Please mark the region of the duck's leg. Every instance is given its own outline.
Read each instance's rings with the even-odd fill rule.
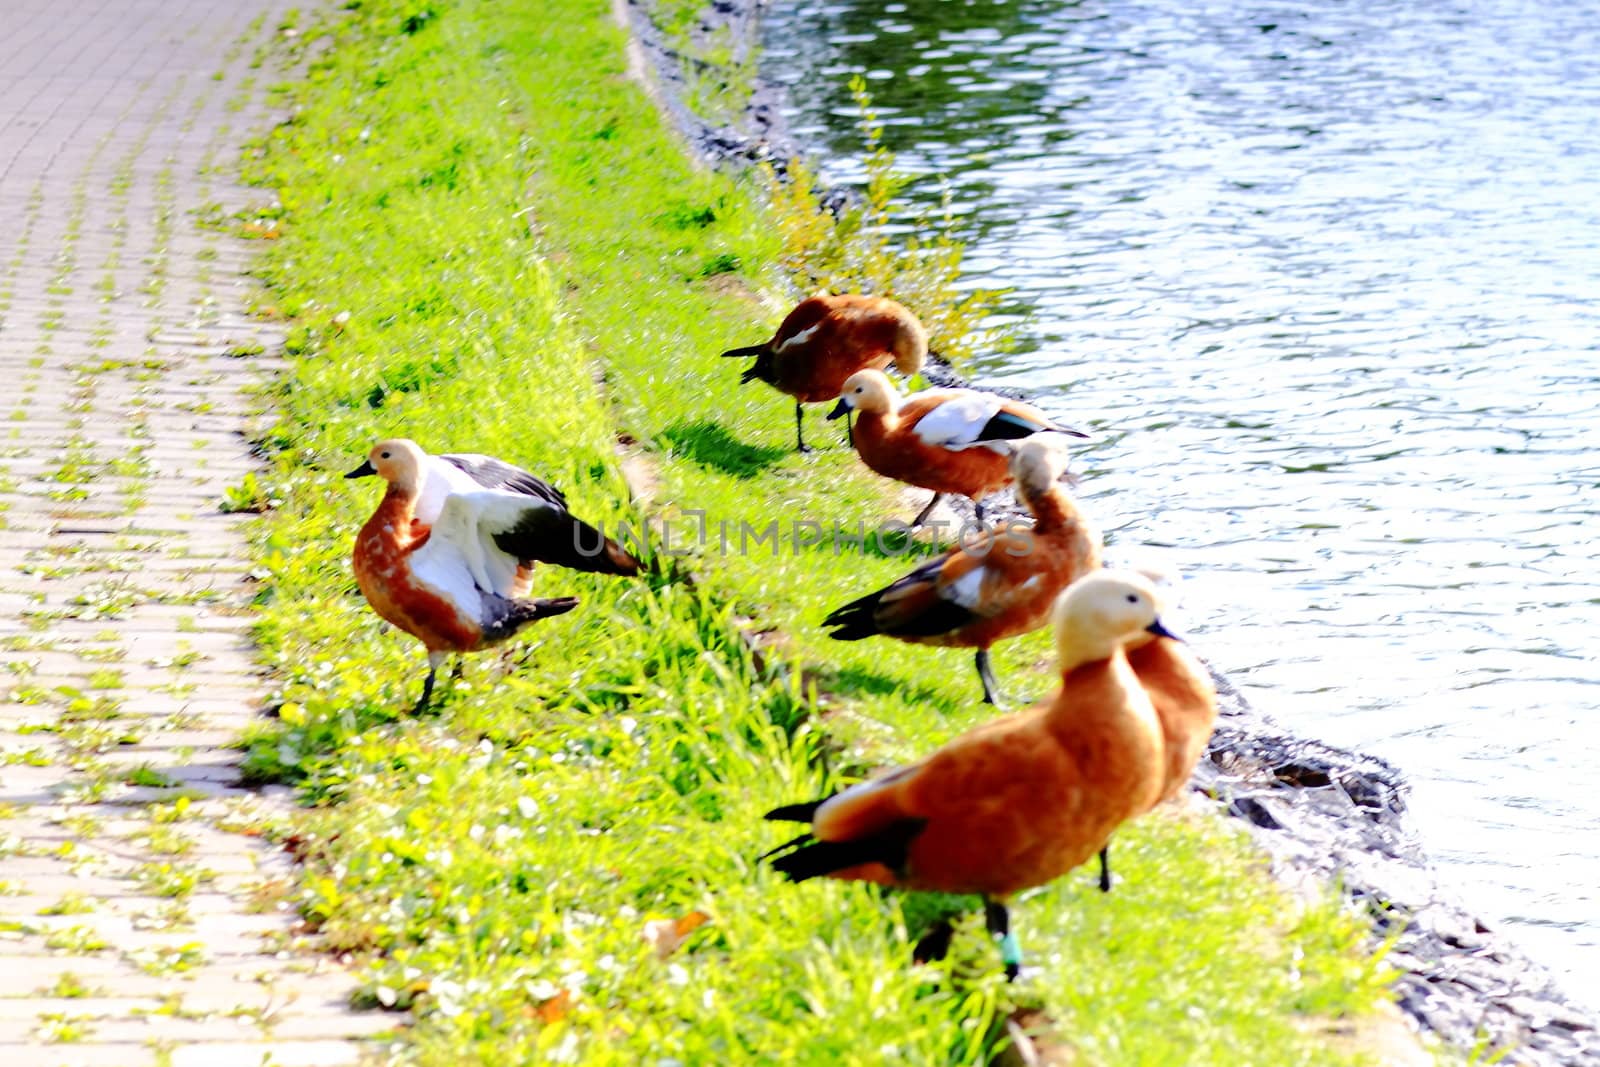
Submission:
[[[803,439],[803,412],[802,405],[799,401],[795,401],[795,421],[797,445],[797,451],[804,453],[812,451],[805,443]]]
[[[1098,853],[1100,867],[1099,884],[1100,892],[1109,893],[1112,887],[1112,880],[1109,868],[1109,842]]]
[[[948,918],[938,920],[918,941],[913,951],[913,960],[917,963],[935,962],[946,958],[953,937],[954,927]]]
[[[436,678],[437,671],[435,667],[430,666],[424,682],[423,690],[420,699],[412,709],[411,714],[418,715],[426,710],[430,702]]]
[[[985,913],[986,927],[991,935],[999,938],[999,946],[1007,980],[1014,981],[1019,974],[1022,956],[1019,943],[1011,931],[1008,908],[1004,903],[985,897]]]
[[[917,515],[913,520],[911,526],[914,528],[921,526],[939,503],[942,499],[944,494],[936,491],[928,503]]]
[[[983,702],[998,707],[1001,702],[997,683],[992,670],[988,649],[984,648],[977,650],[975,657],[975,663],[984,691]]]
[[[982,503],[974,498],[973,502],[975,511],[976,521],[980,524],[984,523],[985,519],[985,512]]]
[[[438,671],[447,658],[448,654],[441,651],[430,651],[428,654],[429,670],[425,680],[421,697],[412,710],[413,715],[419,714],[426,710],[430,702]]]

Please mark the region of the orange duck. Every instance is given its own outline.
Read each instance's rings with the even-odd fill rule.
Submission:
[[[356,537],[352,563],[358,585],[377,615],[420,640],[428,651],[429,669],[415,713],[427,708],[438,671],[449,654],[474,652],[504,642],[530,621],[571,611],[577,598],[526,599],[534,561],[594,572],[631,576],[640,570],[639,562],[599,531],[569,514],[563,494],[528,472],[489,457],[474,455],[429,455],[409,439],[378,441],[363,464],[345,477],[381,476],[388,484],[384,497]]]
[[[908,889],[983,895],[989,931],[999,937],[1008,979],[1016,976],[1022,956],[1010,931],[1006,899],[1019,891],[1047,883],[1091,858],[1122,822],[1147,810],[1160,796],[1164,781],[1163,736],[1151,702],[1127,663],[1122,643],[1141,630],[1164,636],[1155,588],[1140,575],[1100,570],[1073,583],[1055,607],[1053,619],[1060,661],[1061,688],[1050,698],[1025,711],[995,719],[951,741],[923,761],[853,786],[827,799],[781,807],[766,814],[768,819],[809,823],[810,830],[767,854],[774,868],[795,882],[822,876]]]
[[[1066,461],[1043,441],[1027,441],[1018,447],[1010,462],[1019,497],[1036,519],[1033,528],[1008,524],[930,560],[888,586],[837,609],[822,621],[836,640],[858,640],[881,634],[911,643],[976,648],[975,662],[987,704],[999,702],[988,651],[996,641],[1037,630],[1047,623],[1054,599],[1075,579],[1100,566],[1102,540],[1099,531],[1082,515],[1067,489],[1058,482]]]
[[[901,373],[910,376],[920,371],[928,351],[926,332],[916,316],[899,303],[888,298],[855,294],[814,296],[801,302],[787,315],[769,342],[724,351],[722,357],[755,357],[755,363],[742,373],[741,382],[760,380],[795,398],[795,418],[798,450],[807,451],[802,432],[802,403],[818,403],[836,400],[848,376],[864,368],[884,368],[892,361]]]
[[[1164,739],[1165,763],[1163,790],[1156,803],[1174,799],[1189,782],[1196,765],[1208,745],[1217,716],[1217,694],[1210,672],[1188,645],[1171,637],[1139,633],[1124,643],[1128,661],[1151,700],[1161,724]],[[1109,844],[1100,853],[1100,889],[1110,891]]]
[[[1089,435],[1054,422],[1039,409],[1019,401],[972,389],[930,389],[903,398],[882,372],[872,369],[855,372],[844,382],[838,403],[827,417],[833,419],[855,411],[860,415],[850,438],[865,465],[882,476],[934,491],[934,496],[911,524],[920,526],[947,492],[971,498],[979,521],[983,520],[982,498],[1005,487],[1012,479],[1008,460],[1017,440],[1041,433],[1056,433],[1082,438]]]

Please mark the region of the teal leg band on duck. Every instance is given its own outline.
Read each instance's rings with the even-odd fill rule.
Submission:
[[[1000,941],[1000,951],[1003,963],[1012,967],[1020,967],[1022,956],[1020,945],[1014,933],[1008,931]]]

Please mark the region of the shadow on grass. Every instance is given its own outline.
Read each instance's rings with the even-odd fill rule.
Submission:
[[[786,457],[791,450],[784,447],[749,445],[734,438],[719,424],[707,420],[693,423],[679,422],[664,430],[661,434],[671,445],[675,454],[703,466],[743,479],[754,478]]]
[[[903,680],[858,667],[848,667],[826,672],[818,679],[828,691],[843,696],[858,697],[899,695],[908,700],[933,706],[942,716],[950,713],[948,694],[931,688],[906,684]]]

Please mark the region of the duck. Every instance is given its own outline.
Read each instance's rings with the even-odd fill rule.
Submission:
[[[912,643],[976,649],[974,662],[983,690],[983,702],[994,705],[1000,701],[988,651],[995,642],[1045,627],[1054,601],[1074,580],[1101,566],[1102,537],[1059,480],[1067,465],[1064,456],[1045,441],[1034,439],[1017,446],[1009,462],[1018,498],[1035,518],[1031,527],[1018,523],[995,527],[927,561],[893,583],[834,610],[821,622],[833,639],[852,641],[881,635]]]
[[[501,644],[531,622],[569,612],[579,603],[575,597],[527,598],[535,561],[588,572],[633,576],[642,570],[637,559],[598,530],[570,514],[564,494],[530,472],[491,457],[473,454],[430,455],[412,440],[397,438],[377,441],[362,464],[344,476],[350,479],[379,476],[388,484],[385,494],[354,540],[353,567],[358,586],[376,615],[424,643],[430,665],[414,715],[428,708],[438,671],[449,655],[470,653]]]
[[[983,895],[988,931],[999,940],[1007,979],[1016,978],[1023,957],[1011,930],[1006,900],[1017,892],[1048,883],[1090,859],[1122,823],[1150,809],[1164,788],[1165,763],[1161,729],[1152,702],[1128,664],[1123,642],[1141,631],[1166,637],[1157,590],[1148,580],[1133,572],[1099,570],[1076,580],[1055,602],[1052,613],[1061,682],[1055,694],[1024,711],[991,720],[954,739],[918,763],[892,770],[825,798],[774,808],[765,819],[809,824],[807,830],[760,857],[793,883],[819,877],[870,882],[891,888]]]
[[[884,368],[892,362],[902,375],[911,376],[921,370],[928,352],[927,333],[918,318],[906,307],[890,298],[859,294],[817,295],[801,301],[787,314],[770,340],[757,344],[730,349],[722,353],[723,358],[754,357],[756,361],[742,373],[741,384],[759,379],[794,398],[797,451],[810,452],[803,438],[803,403],[825,403],[837,399],[847,377],[864,368]]]
[[[984,520],[982,498],[1005,487],[1012,479],[1008,461],[1017,441],[1046,433],[1085,439],[1090,435],[1057,423],[1039,409],[1020,401],[973,389],[929,389],[903,398],[890,380],[877,369],[858,370],[844,381],[838,402],[826,418],[830,420],[858,413],[850,440],[866,466],[882,476],[935,492],[932,498],[911,523],[920,527],[947,492],[965,496],[973,502],[979,523]]]
[[[1128,661],[1154,706],[1162,730],[1164,747],[1164,775],[1162,791],[1155,804],[1173,800],[1183,791],[1208,746],[1218,715],[1217,691],[1209,669],[1187,643],[1173,637],[1141,632],[1130,637],[1124,646]],[[1099,853],[1099,889],[1108,893],[1112,888],[1108,843]],[[1143,570],[1142,574],[1160,588],[1162,577]]]

